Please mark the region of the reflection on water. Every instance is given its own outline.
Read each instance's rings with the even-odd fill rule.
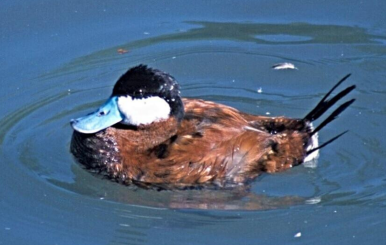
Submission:
[[[291,206],[304,204],[309,202],[306,198],[295,196],[290,196],[278,197],[253,193],[248,189],[244,187],[234,188],[227,190],[213,190],[209,189],[193,190],[166,190],[162,191],[150,190],[146,190],[132,186],[122,186],[117,183],[110,182],[110,180],[104,179],[100,176],[93,176],[80,166],[73,166],[72,170],[75,175],[74,182],[70,183],[62,182],[52,179],[47,180],[55,185],[68,190],[95,198],[105,200],[141,206],[164,208],[184,209],[235,210],[262,210],[284,208]]]

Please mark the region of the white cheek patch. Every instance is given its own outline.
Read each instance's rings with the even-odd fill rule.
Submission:
[[[169,118],[170,113],[171,109],[168,103],[163,99],[157,96],[140,99],[134,99],[129,96],[122,96],[118,98],[118,107],[124,118],[122,122],[125,124],[138,126],[139,125],[144,124],[144,125],[163,120]]]

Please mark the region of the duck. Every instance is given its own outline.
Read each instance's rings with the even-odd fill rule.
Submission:
[[[73,129],[70,150],[77,162],[90,171],[122,184],[138,186],[144,188],[161,190],[180,189],[219,188],[224,189],[250,185],[257,177],[265,173],[271,174],[285,171],[317,157],[320,149],[342,136],[346,131],[321,144],[318,143],[318,132],[336,118],[356,100],[351,99],[341,104],[317,126],[313,127],[313,122],[320,118],[328,110],[354,89],[356,85],[351,85],[330,98],[333,91],[351,75],[349,74],[342,78],[320,101],[311,111],[302,118],[292,118],[281,116],[273,117],[245,113],[226,105],[200,99],[181,97],[179,82],[168,73],[141,64],[129,69],[117,80],[107,101],[95,111],[83,117],[72,119],[70,123]]]

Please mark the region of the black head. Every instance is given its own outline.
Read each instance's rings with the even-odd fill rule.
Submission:
[[[156,69],[149,68],[145,65],[140,65],[130,69],[118,79],[113,89],[112,96],[126,96],[128,95],[134,98],[144,98],[152,96],[158,96],[167,99],[171,99],[175,97],[179,96],[179,86],[176,80],[170,75],[166,73]]]
[[[164,99],[171,107],[171,115],[177,117],[180,121],[184,114],[183,104],[180,97],[180,87],[174,77],[164,72],[157,69],[153,69],[141,64],[130,69],[118,79],[113,89],[112,96],[130,96],[135,99],[141,99],[156,96]]]

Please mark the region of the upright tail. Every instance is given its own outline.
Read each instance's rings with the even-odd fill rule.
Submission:
[[[348,87],[337,94],[330,99],[328,99],[329,95],[342,83],[352,74],[348,74],[339,81],[322,99],[311,112],[307,114],[304,118],[305,121],[312,122],[316,120],[320,117],[341,99],[357,87],[354,85]],[[312,131],[310,134],[310,137],[319,131],[328,124],[335,119],[348,107],[356,100],[352,99],[342,104],[336,109],[321,123],[314,129]],[[336,136],[324,143],[314,148],[307,151],[307,155],[329,144],[334,141],[347,132],[346,131]]]

